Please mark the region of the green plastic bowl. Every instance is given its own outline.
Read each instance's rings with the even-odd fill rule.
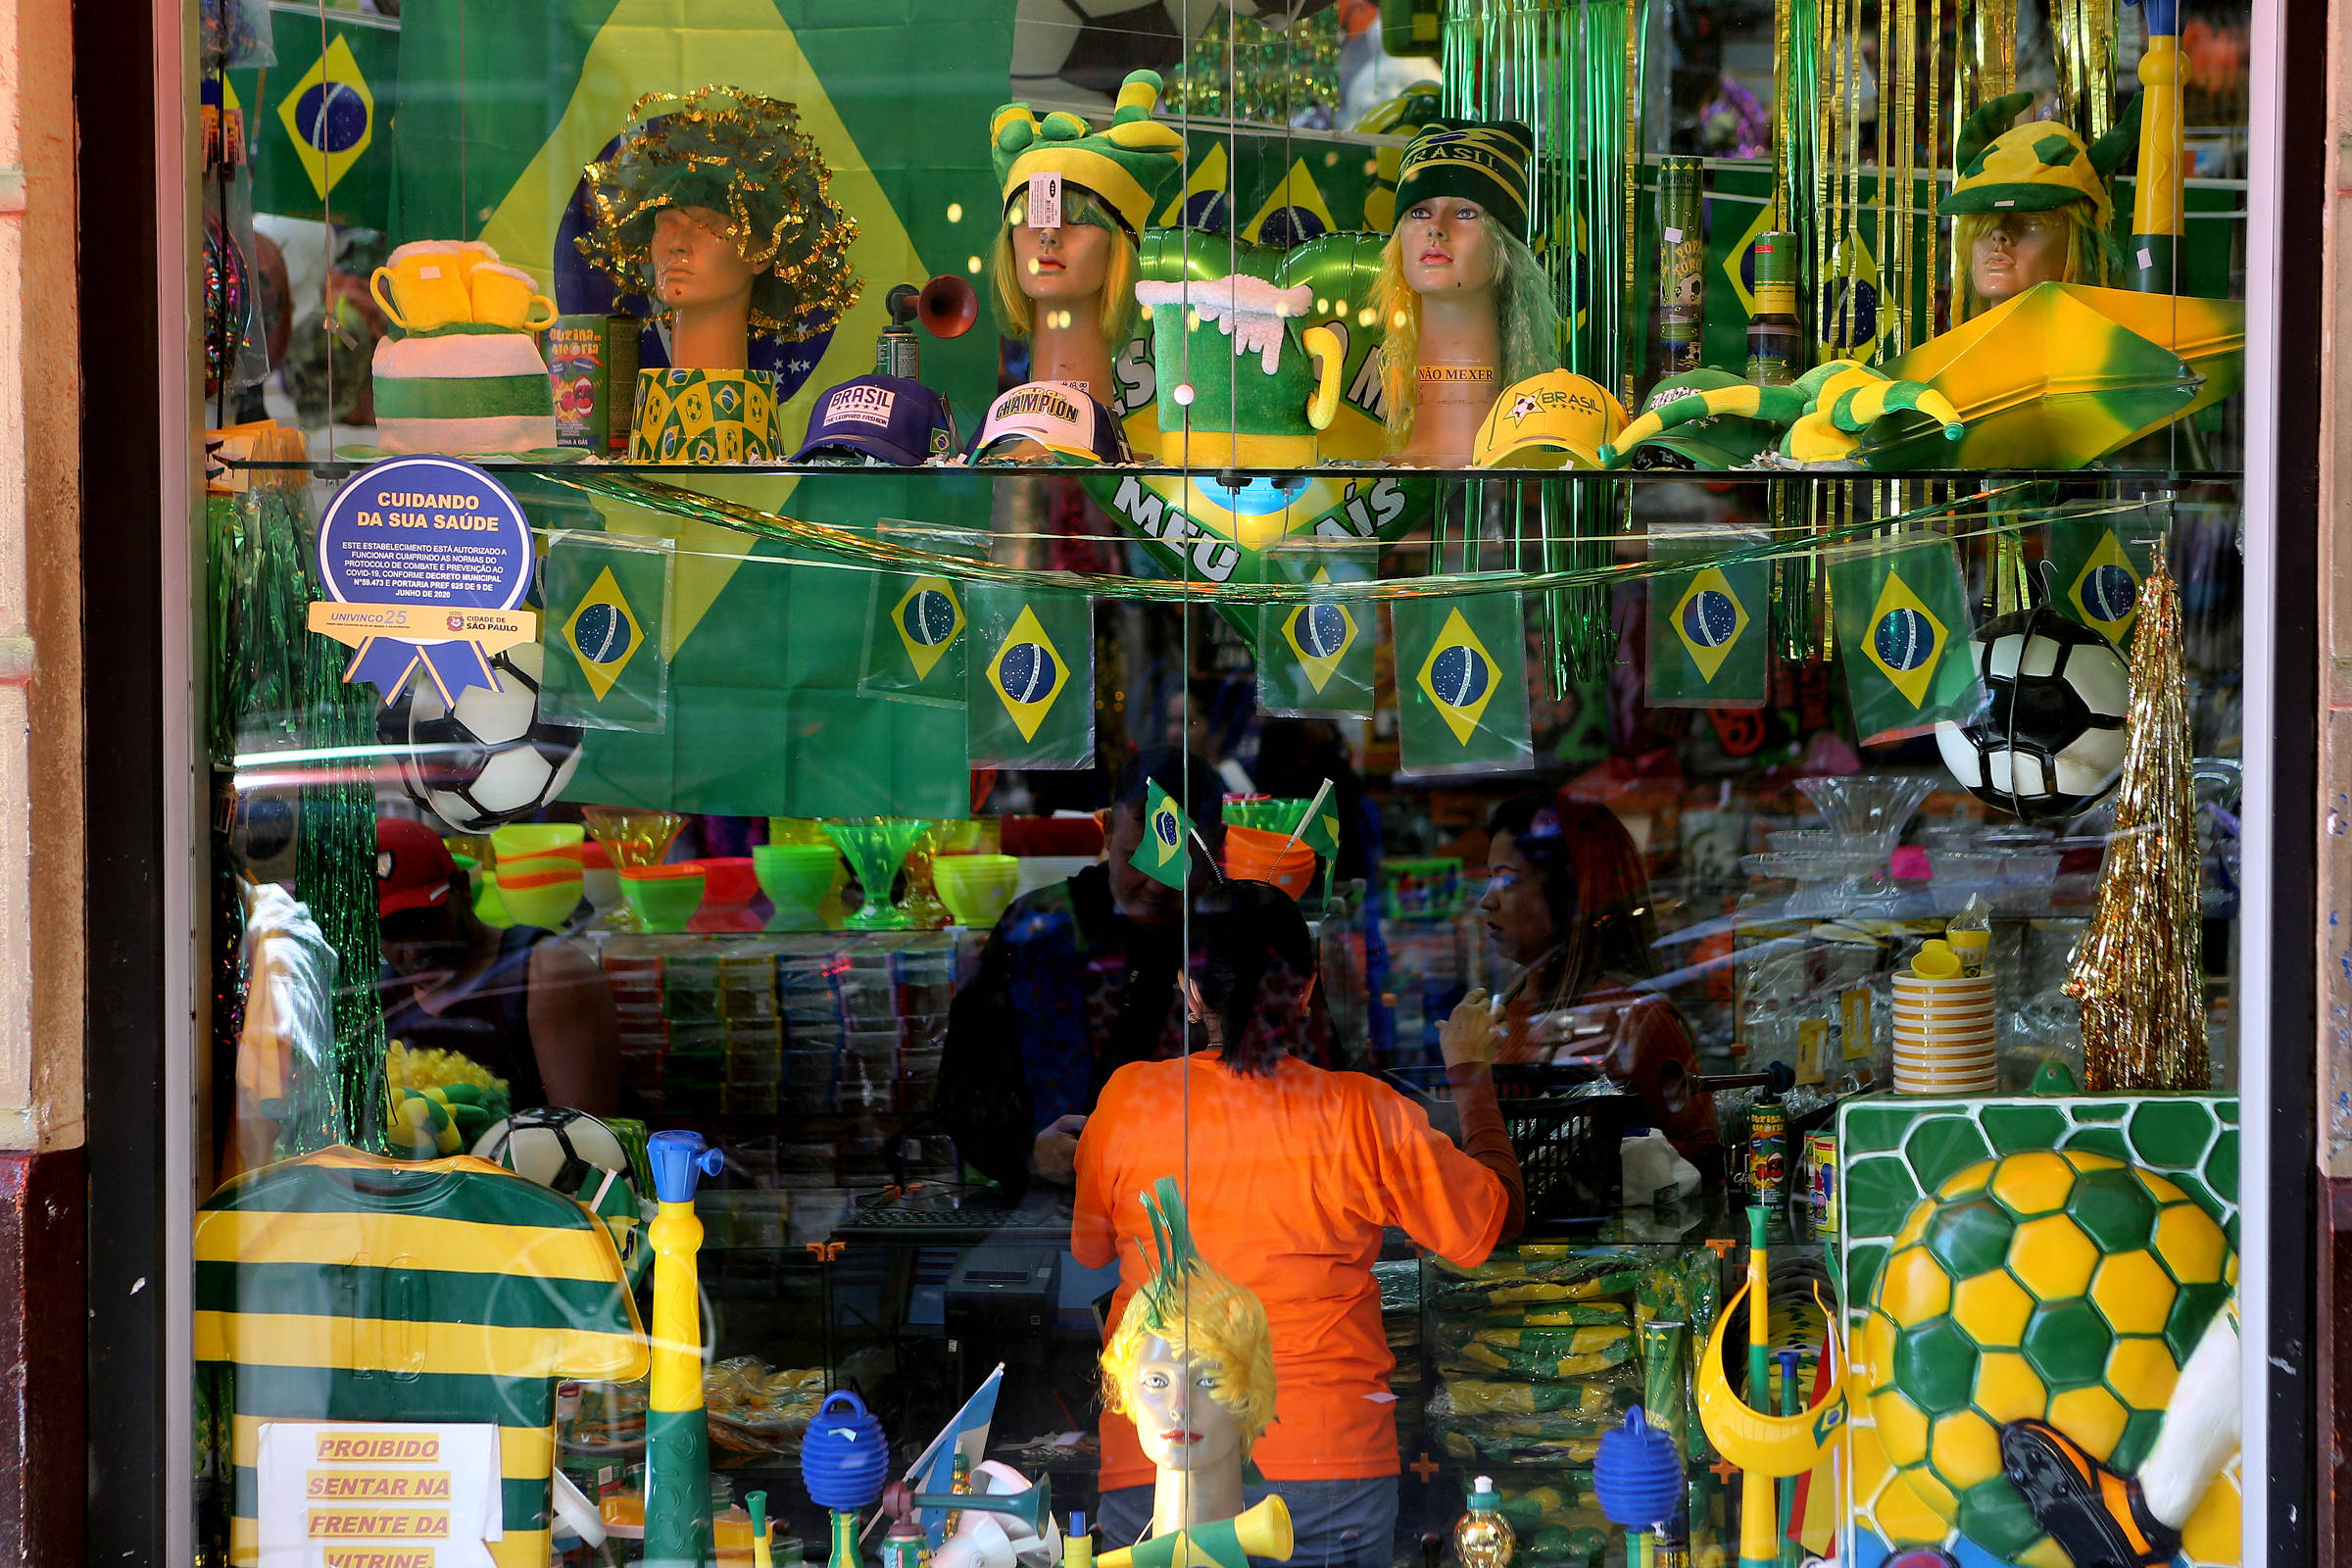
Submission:
[[[838,851],[831,845],[772,844],[754,847],[752,858],[760,886],[776,909],[767,927],[774,931],[818,930],[825,926],[817,909],[833,887],[840,870]]]
[[[620,873],[624,897],[646,931],[659,933],[682,932],[702,903],[707,882],[699,862],[682,862],[650,867],[623,868]]]

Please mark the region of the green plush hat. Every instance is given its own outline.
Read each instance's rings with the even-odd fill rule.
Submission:
[[[1609,453],[1608,466],[1711,470],[1730,469],[1744,466],[1775,445],[1778,431],[1764,419],[1727,413],[1686,419]],[[1663,410],[1680,399],[1750,384],[1724,370],[1701,368],[1661,380],[1649,393],[1642,414]]]
[[[1526,123],[1506,121],[1480,122],[1433,122],[1404,149],[1394,207],[1400,217],[1421,200],[1450,196],[1476,201],[1522,239],[1527,238],[1527,199],[1533,156],[1532,135]]]
[[[761,270],[752,286],[752,330],[800,341],[837,320],[857,303],[862,282],[846,258],[858,226],[828,201],[829,169],[816,142],[801,128],[796,105],[733,87],[715,86],[686,94],[649,93],[632,104],[619,145],[610,159],[585,167],[596,225],[575,242],[586,259],[628,293],[651,293],[652,242],[657,216],[664,208],[705,208],[723,216],[726,235],[745,262]]]
[[[1065,111],[1052,112],[1041,122],[1024,103],[1001,107],[989,122],[992,157],[1004,203],[1008,204],[1035,173],[1056,173],[1098,197],[1115,213],[1132,237],[1140,237],[1146,223],[1181,176],[1185,142],[1177,130],[1152,118],[1163,80],[1154,71],[1135,71],[1124,79],[1109,126],[1092,133],[1083,118]]]
[[[2112,129],[2087,148],[2071,126],[2039,120],[2002,129],[2034,99],[2031,92],[2017,92],[1991,100],[1966,120],[1956,137],[1955,160],[1960,178],[1936,209],[1941,216],[1988,213],[2047,211],[2081,199],[2092,203],[2098,231],[2104,232],[2113,220],[2108,179],[2137,141],[2140,103],[2136,97]]]

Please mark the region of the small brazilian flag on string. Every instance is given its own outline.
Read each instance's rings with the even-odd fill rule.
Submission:
[[[1983,701],[1968,646],[1971,628],[1964,578],[1951,543],[1940,536],[1913,534],[1890,542],[1876,542],[1833,559],[1830,573],[1837,640],[1858,739],[1867,744],[1897,740],[1942,721],[1965,721],[1977,712]]]
[[[880,572],[868,574],[865,638],[858,695],[947,708],[962,709],[967,697],[966,646],[967,619],[962,586],[943,575]],[[885,521],[876,530],[882,541],[908,544],[936,554],[985,560],[985,536],[969,529],[925,527]]]
[[[544,564],[545,640],[540,706],[545,717],[597,729],[662,732],[667,721],[668,652],[663,641],[669,618],[673,552],[669,541],[582,532],[559,532],[551,538]]]
[[[1378,546],[1309,540],[1266,550],[1267,578],[1307,588],[1304,600],[1259,606],[1256,652],[1260,708],[1270,715],[1295,716],[1327,713],[1369,713],[1374,706],[1376,633],[1373,605],[1355,585],[1369,584],[1377,575]]]
[[[1298,837],[1327,860],[1336,860],[1339,853],[1340,817],[1336,791],[1327,779],[1320,801],[1298,827]]]
[[[1145,813],[1145,837],[1130,860],[1135,869],[1172,888],[1183,889],[1188,883],[1192,864],[1190,848],[1195,828],[1184,810],[1155,779],[1149,784]]]
[[[1521,596],[1514,592],[1396,600],[1390,607],[1397,682],[1401,772],[1419,775],[1525,769],[1532,761]]]
[[[1084,593],[970,583],[965,593],[969,629],[967,715],[970,764],[1041,769],[1091,767],[1095,763],[1092,604]]]
[[[2165,517],[2148,510],[2117,513],[2104,507],[2095,514],[2074,516],[2058,514],[2049,518],[2047,554],[2052,603],[2063,613],[2099,632],[2120,648],[2126,644],[2136,618],[2141,587],[2151,568],[2154,540],[2164,531]]]
[[[1649,559],[1663,568],[1649,581],[1647,701],[1651,708],[1763,708],[1769,696],[1768,637],[1770,566],[1762,561],[1725,564],[1718,559],[1731,550],[1761,542],[1760,536],[1710,529],[1703,532],[1652,532]]]

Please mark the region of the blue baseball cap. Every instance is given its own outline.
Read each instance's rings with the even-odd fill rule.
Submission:
[[[1023,439],[1035,442],[1055,458],[1081,465],[1119,465],[1133,462],[1118,420],[1081,387],[1065,382],[1036,381],[1006,391],[993,403],[969,454],[970,463],[988,462],[993,451],[1002,444]]]
[[[952,417],[941,396],[917,380],[871,373],[843,382],[816,396],[805,439],[793,461],[806,462],[812,454],[856,453],[901,466],[919,466],[931,457],[953,454],[958,443]]]

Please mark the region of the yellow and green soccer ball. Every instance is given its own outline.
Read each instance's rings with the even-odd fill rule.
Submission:
[[[2181,1188],[2158,1174],[2099,1153],[2034,1152],[1979,1162],[1953,1175],[1908,1214],[1875,1282],[1858,1355],[1872,1416],[1886,1456],[1920,1499],[1979,1545],[2002,1559],[2064,1565],[2003,1471],[1997,1439],[2003,1423],[2028,1417],[2046,1420],[2123,1474],[2136,1473],[2159,1430],[2181,1364],[2232,1291],[2237,1261],[2221,1228]]]

